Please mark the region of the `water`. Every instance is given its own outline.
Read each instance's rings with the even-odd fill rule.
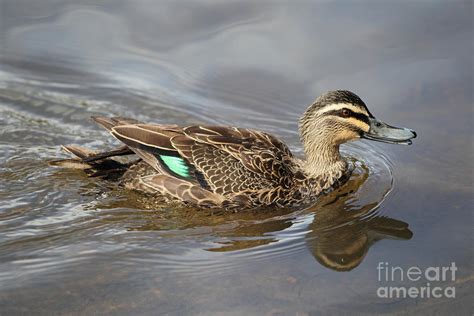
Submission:
[[[472,2],[433,2],[259,2],[77,1],[0,1],[0,283],[0,314],[8,314],[187,314],[346,314],[407,313],[472,314],[474,262],[472,224],[473,187]],[[60,144],[77,144],[95,149],[113,146],[116,142],[88,119],[90,115],[122,115],[149,122],[188,124],[228,124],[265,130],[283,139],[297,156],[302,154],[297,132],[297,119],[316,96],[329,89],[349,89],[362,96],[373,114],[386,122],[415,129],[419,136],[411,147],[361,141],[344,146],[343,151],[356,168],[348,184],[321,199],[317,205],[305,209],[231,213],[153,204],[139,195],[100,180],[85,177],[81,172],[49,168],[46,161],[62,156]],[[376,291],[381,286],[424,286],[426,282],[378,282],[377,267],[380,261],[404,268],[446,266],[454,262],[458,268],[455,281],[435,283],[456,288],[456,298],[378,298]]]

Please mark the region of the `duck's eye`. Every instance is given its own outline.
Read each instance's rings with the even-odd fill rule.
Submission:
[[[342,116],[345,117],[349,117],[350,115],[350,111],[347,109],[343,109],[341,113]]]

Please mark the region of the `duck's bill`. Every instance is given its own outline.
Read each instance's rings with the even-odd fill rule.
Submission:
[[[363,134],[362,138],[388,143],[394,144],[411,145],[412,143],[411,139],[415,138],[417,136],[416,132],[412,130],[407,128],[403,128],[395,127],[389,125],[374,118],[369,118],[370,127],[369,131]]]

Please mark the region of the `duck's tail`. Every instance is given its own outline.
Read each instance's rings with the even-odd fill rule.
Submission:
[[[49,161],[49,165],[59,167],[73,169],[80,169],[85,171],[90,176],[98,176],[107,177],[112,174],[116,175],[120,175],[133,164],[137,163],[141,159],[126,163],[119,162],[111,157],[136,154],[126,146],[123,146],[116,149],[102,152],[96,152],[82,147],[69,145],[67,146],[61,146],[63,150],[75,156],[74,158],[54,160]],[[113,127],[119,124],[130,124],[139,123],[138,121],[130,119],[119,117],[108,118],[104,117],[92,117],[93,120],[105,129],[110,131]]]
[[[105,177],[105,178],[121,176],[130,166],[132,164],[136,163],[137,161],[127,163],[123,163],[110,158],[113,157],[134,154],[128,147],[124,146],[114,150],[100,152],[96,152],[82,147],[69,145],[71,146],[62,146],[63,150],[75,156],[74,158],[54,160],[48,162],[49,165],[59,167],[71,169],[81,169],[88,175],[92,177]]]

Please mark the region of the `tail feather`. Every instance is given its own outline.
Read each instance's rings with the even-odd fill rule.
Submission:
[[[97,153],[89,149],[82,147],[70,145],[67,146],[61,146],[62,149],[67,152],[76,156],[81,159],[85,159],[96,154]]]
[[[49,161],[48,164],[51,166],[59,167],[69,169],[74,169],[85,170],[91,168],[91,165],[83,162],[82,161],[77,159],[78,158],[73,158],[71,159],[61,159]]]
[[[111,159],[109,157],[127,154],[134,154],[124,146],[116,150],[99,153],[82,147],[74,146],[62,146],[63,150],[76,156],[76,158],[53,160],[48,162],[49,165],[59,167],[71,169],[79,169],[84,171],[89,177],[96,177],[113,178],[121,175],[129,168],[132,163],[136,163],[137,161],[130,163],[124,163]]]
[[[83,160],[90,156],[94,155],[95,152],[85,148],[74,146],[60,146],[63,150],[77,157],[78,158],[73,158],[53,160],[48,162],[49,165],[59,167],[71,169],[80,169],[85,170],[92,167],[91,164],[84,162]]]
[[[83,158],[83,161],[88,163],[93,161],[102,160],[111,157],[136,154],[126,146],[123,146],[117,149],[103,152],[99,153],[95,153],[85,158]]]

